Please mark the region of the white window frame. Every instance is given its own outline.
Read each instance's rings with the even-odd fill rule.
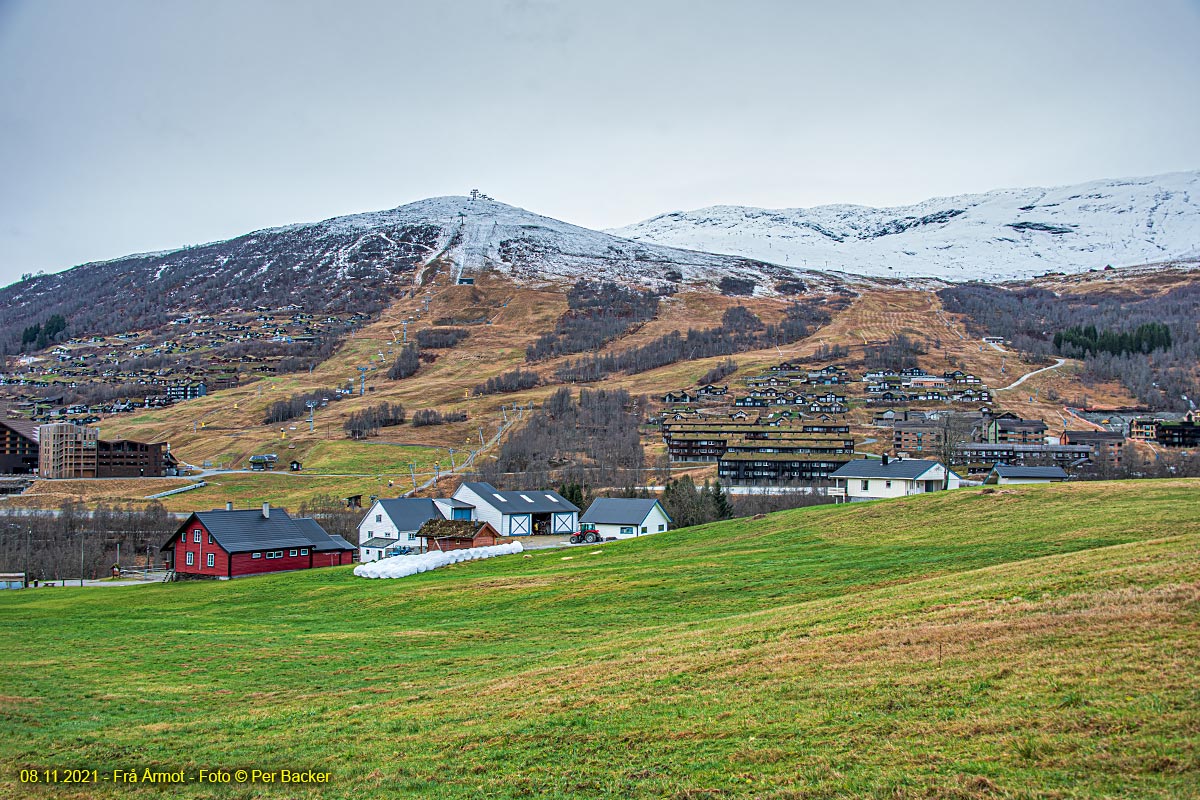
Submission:
[[[194,565],[194,553],[189,550],[186,554],[185,562],[188,567]]]
[[[300,555],[302,556],[306,556],[310,553],[308,548],[302,548],[300,551]]]
[[[288,553],[289,557],[294,557],[298,555],[298,553],[297,549],[290,549]]]
[[[258,559],[262,557],[262,553],[260,552],[253,552],[251,556],[253,560],[254,559]]]
[[[196,528],[193,532],[193,543],[201,543],[201,530]]]
[[[215,553],[208,553],[206,556],[206,567],[211,568],[215,567]]]

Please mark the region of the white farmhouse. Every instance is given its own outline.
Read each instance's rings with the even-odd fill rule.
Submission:
[[[863,458],[847,462],[828,476],[835,482],[829,493],[838,502],[858,501],[899,497],[941,490],[945,488],[960,488],[961,478],[937,461],[914,459],[891,458],[885,455],[882,459]]]
[[[427,520],[460,518],[449,513],[445,513],[439,503],[449,503],[423,498],[378,499],[370,508],[358,526],[360,562],[368,562],[408,552],[421,552],[425,549],[423,540],[416,533]],[[448,505],[446,511],[454,511]]]
[[[667,531],[672,521],[658,500],[652,499],[608,498],[600,498],[593,501],[580,520],[582,530],[595,530],[604,537],[613,537],[621,539]]]
[[[489,522],[501,536],[515,536],[561,534],[568,535],[578,530],[579,508],[554,491],[500,491],[486,482],[464,482],[450,498],[473,508],[472,520]]]

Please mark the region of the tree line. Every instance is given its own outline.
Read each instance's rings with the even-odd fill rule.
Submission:
[[[343,425],[346,435],[353,439],[361,439],[378,435],[381,428],[403,425],[406,419],[405,408],[399,403],[383,402],[352,413]]]
[[[533,362],[564,355],[596,350],[627,332],[640,323],[653,319],[657,313],[659,298],[654,292],[633,290],[610,282],[599,284],[579,281],[567,292],[568,310],[557,322],[553,331],[540,335],[526,350],[526,360]]]
[[[473,394],[479,396],[520,391],[538,386],[541,382],[538,373],[518,368],[511,371],[490,378],[474,387]]]
[[[686,334],[674,331],[636,348],[613,354],[595,354],[569,362],[556,369],[556,377],[563,382],[593,382],[617,372],[635,374],[682,361],[737,353],[790,343],[806,338],[818,327],[828,323],[831,318],[828,312],[816,304],[792,303],[779,323],[764,324],[758,316],[743,306],[734,306],[724,311],[721,326],[704,329],[689,329]]]
[[[342,396],[334,389],[328,389],[295,394],[284,400],[275,401],[268,406],[264,418],[264,424],[275,424],[292,420],[305,416],[309,413],[308,403],[313,403],[315,407],[320,407],[328,402],[340,400]]]
[[[387,373],[387,377],[391,380],[400,380],[411,376],[419,370],[421,361],[419,346],[411,343],[403,346]]]
[[[440,349],[452,348],[465,339],[469,337],[470,333],[467,329],[454,327],[437,327],[419,330],[416,335],[416,341],[419,348]]]
[[[1035,356],[1048,357],[1059,354],[1083,359],[1082,379],[1091,382],[1119,381],[1144,405],[1161,410],[1186,410],[1187,404],[1181,396],[1200,397],[1200,382],[1194,366],[1200,362],[1200,332],[1196,324],[1196,308],[1200,306],[1200,283],[1189,282],[1155,294],[1138,294],[1131,291],[1057,293],[1031,286],[1009,289],[982,284],[963,284],[938,291],[946,310],[966,315],[968,328],[973,334],[1005,336],[1018,351]],[[1055,344],[1055,335],[1073,329],[1083,333],[1078,342],[1065,335]],[[1099,346],[1101,331],[1117,333],[1117,338],[1108,337],[1104,349]],[[1139,327],[1143,332],[1139,348],[1131,347]],[[1129,348],[1121,347],[1120,332],[1127,332]]]
[[[1133,353],[1148,354],[1156,350],[1169,350],[1173,344],[1170,329],[1163,323],[1151,322],[1142,324],[1132,331],[1098,330],[1095,325],[1073,326],[1055,334],[1053,342],[1056,349],[1069,357],[1082,358],[1102,352],[1117,356]]]
[[[634,486],[639,482],[645,459],[639,431],[644,403],[633,400],[627,391],[582,388],[576,397],[568,387],[562,387],[549,397],[542,406],[531,414],[525,427],[512,433],[502,444],[495,460],[483,463],[478,470],[478,478],[504,488],[517,488],[566,481],[588,486]]]
[[[100,504],[90,513],[82,502],[66,499],[57,510],[10,510],[0,513],[0,571],[25,572],[29,581],[59,581],[69,578],[79,579],[82,561],[83,578],[90,579],[108,577],[116,561],[119,544],[122,566],[145,566],[148,555],[152,564],[160,566],[162,559],[159,549],[178,526],[178,521],[157,501],[141,507]]]
[[[411,423],[413,427],[422,427],[439,425],[467,420],[468,416],[465,411],[442,412],[435,409],[422,409],[413,413]]]

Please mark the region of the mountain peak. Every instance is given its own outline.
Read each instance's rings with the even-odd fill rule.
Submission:
[[[1107,266],[1127,266],[1200,257],[1200,170],[1147,177],[1110,179],[1050,188],[1001,189],[984,193],[934,198],[908,206],[881,208],[843,204],[777,209],[722,205],[662,215],[608,232],[633,240],[754,258],[794,267],[819,267],[871,276],[926,276],[952,280],[1023,278],[1051,271],[1076,272]]]

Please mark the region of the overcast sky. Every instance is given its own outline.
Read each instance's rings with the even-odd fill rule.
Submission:
[[[300,2],[0,0],[0,285],[31,271],[230,237],[259,228],[383,208],[478,187],[499,200],[591,228],[615,227],[664,212],[724,203],[788,207],[840,202],[886,205],[1009,186],[1051,185],[1200,168],[1200,2],[1193,0],[1018,2],[873,2],[582,0]]]

